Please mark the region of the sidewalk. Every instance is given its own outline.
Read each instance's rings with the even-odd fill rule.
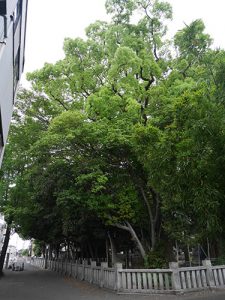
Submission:
[[[9,270],[5,271],[5,275],[0,280],[0,300],[22,300],[26,299],[33,300],[108,300],[174,300],[225,300],[225,292],[209,292],[179,296],[173,295],[118,295],[114,293],[97,287],[88,283],[69,278],[62,277],[56,273],[46,270],[41,270],[35,267],[25,264],[25,270],[21,272],[14,272]]]

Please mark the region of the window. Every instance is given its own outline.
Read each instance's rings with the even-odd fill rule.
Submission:
[[[15,11],[14,12],[14,29],[15,27],[14,31],[15,30],[19,21],[20,17],[22,13],[22,0],[18,0]]]
[[[6,0],[0,0],[0,15],[6,15]]]
[[[19,69],[20,53],[20,46],[17,51],[17,52],[14,63],[14,91],[16,90],[18,81],[19,81]]]

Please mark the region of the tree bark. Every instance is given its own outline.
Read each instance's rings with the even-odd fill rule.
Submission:
[[[105,242],[106,256],[106,260],[108,264],[109,262],[109,245],[107,237]]]
[[[10,237],[11,227],[12,226],[8,225],[6,231],[4,242],[1,253],[0,258],[0,275],[2,274],[4,265],[5,258],[7,251],[8,246]]]
[[[145,205],[146,206],[149,219],[149,231],[151,247],[150,251],[154,251],[156,246],[157,240],[158,237],[159,239],[160,231],[160,206],[161,198],[159,194],[151,187],[147,186],[146,179],[144,173],[144,171],[138,174],[134,171],[136,170],[131,167],[130,170],[130,174],[133,181],[136,187],[136,188],[140,195],[142,201]]]
[[[154,209],[152,209],[148,199],[145,193],[144,189],[140,184],[140,188],[141,194],[144,200],[145,205],[146,205],[150,221],[150,227],[151,245],[151,250],[154,251],[156,243],[156,227],[158,220],[159,216],[159,212],[160,196],[151,188],[150,187],[150,192],[151,192],[154,205]]]
[[[129,229],[129,231],[139,250],[143,259],[145,258],[146,254],[146,252],[141,242],[133,228],[129,222],[126,222],[127,225]]]
[[[111,233],[108,233],[108,237],[110,242],[111,250],[111,254],[112,266],[116,263],[121,262],[121,261],[117,255],[116,248],[114,241],[110,234]]]
[[[128,231],[131,235],[132,238],[136,244],[138,249],[139,250],[142,257],[144,259],[146,255],[146,252],[141,242],[136,233],[131,225],[127,220],[125,223],[126,225],[119,224],[119,223],[113,225],[121,229]]]
[[[92,259],[94,259],[95,258],[93,249],[91,244],[88,240],[87,244],[88,250],[90,255],[88,256]]]

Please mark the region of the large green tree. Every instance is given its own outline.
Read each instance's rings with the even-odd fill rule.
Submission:
[[[172,15],[172,8],[167,2],[141,0],[137,1],[107,0],[106,5],[107,12],[113,16],[110,23],[98,21],[86,28],[86,39],[66,39],[64,44],[65,58],[55,64],[46,64],[43,68],[28,75],[33,90],[21,92],[8,146],[9,160],[13,168],[13,187],[10,199],[4,209],[11,211],[16,228],[26,237],[32,237],[58,247],[63,243],[74,249],[79,247],[94,257],[94,245],[105,243],[108,231],[129,233],[126,238],[132,240],[144,259],[149,251],[164,250],[164,256],[171,253],[175,239],[183,243],[202,242],[209,238],[217,243],[215,236],[223,236],[224,188],[224,84],[223,80],[225,56],[224,51],[210,49],[211,38],[205,33],[204,22],[197,20],[186,26],[175,35],[174,42],[166,40],[166,26]]]

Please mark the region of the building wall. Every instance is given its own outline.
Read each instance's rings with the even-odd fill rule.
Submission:
[[[7,139],[14,104],[15,104],[17,86],[23,71],[26,28],[27,8],[28,0],[0,0],[0,165],[1,165],[4,149]],[[6,3],[6,12],[2,8]]]
[[[10,256],[10,258],[15,257],[17,253],[17,250],[15,246],[10,245],[9,247],[8,245],[7,252]]]
[[[0,213],[0,254],[1,252],[4,241],[4,237],[6,230],[6,224],[4,220],[4,218]]]

